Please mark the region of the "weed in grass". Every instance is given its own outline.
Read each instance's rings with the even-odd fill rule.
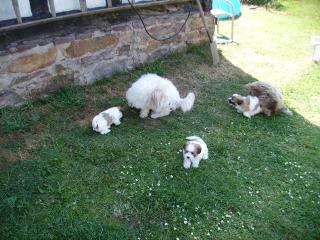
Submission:
[[[57,110],[61,110],[74,107],[77,108],[81,108],[85,106],[86,102],[86,98],[81,88],[82,87],[72,87],[68,86],[62,88],[55,93],[50,96],[46,99],[48,103],[49,102],[53,109]]]
[[[21,111],[10,108],[0,109],[1,117],[1,128],[4,133],[9,134],[7,133],[20,132],[26,132],[29,128],[29,124],[23,115]]]
[[[160,59],[153,63],[145,65],[143,68],[143,70],[144,72],[153,73],[157,74],[161,76],[165,76],[166,70],[166,63],[164,59]]]
[[[96,104],[97,108],[102,109],[106,109],[113,106],[125,106],[126,104],[126,100],[122,97],[115,97],[113,98],[104,100],[100,102],[99,102]]]
[[[196,46],[198,45],[193,44],[189,44],[186,51],[188,55],[189,54],[193,56],[191,57],[196,57],[196,61],[199,62],[205,62],[210,63],[212,61],[211,58],[211,52],[208,52],[206,48],[200,48]]]

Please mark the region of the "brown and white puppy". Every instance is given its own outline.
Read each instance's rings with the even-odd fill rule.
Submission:
[[[120,107],[112,107],[100,113],[93,118],[92,122],[92,126],[93,130],[101,133],[102,134],[106,134],[110,132],[111,131],[110,128],[112,124],[119,125],[120,125],[120,120],[122,117],[123,116],[121,110],[120,112]]]
[[[238,113],[243,113],[243,115],[249,118],[261,112],[261,109],[258,97],[254,96],[247,96],[245,97],[238,94],[233,94],[232,96],[228,98],[228,102],[236,107]]]
[[[258,81],[245,85],[245,89],[249,92],[247,97],[242,96],[238,94],[235,94],[231,97],[227,99],[229,103],[236,106],[238,112],[242,112],[246,117],[250,117],[261,112],[269,116],[277,112],[282,112],[292,116],[292,112],[285,106],[282,94],[280,92],[277,88],[267,83]]]
[[[198,168],[199,164],[202,159],[208,159],[208,149],[206,144],[200,137],[196,136],[191,136],[186,138],[187,142],[183,147],[183,165],[185,169],[187,169],[191,167]]]

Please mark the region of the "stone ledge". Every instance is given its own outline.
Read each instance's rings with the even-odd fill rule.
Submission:
[[[55,60],[57,56],[57,49],[55,48],[49,48],[47,52],[43,53],[36,53],[25,56],[23,56],[19,58],[13,62],[8,66],[8,72],[15,73],[28,73],[34,71],[38,69],[44,68],[52,64]]]
[[[0,92],[0,108],[7,106],[16,106],[23,103],[24,101],[24,99],[16,93],[14,91],[6,90],[2,92]]]
[[[72,41],[70,45],[65,51],[69,57],[74,58],[79,57],[86,54],[87,53],[93,53],[106,48],[111,47],[117,44],[119,40],[116,36],[112,35],[107,35],[105,36],[104,36],[92,38],[82,40]]]

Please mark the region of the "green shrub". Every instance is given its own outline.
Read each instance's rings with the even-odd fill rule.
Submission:
[[[279,5],[278,1],[276,0],[242,0],[241,2],[245,4],[249,4],[263,6],[274,6]]]
[[[241,2],[245,4],[261,5],[266,5],[272,1],[273,0],[242,0]]]
[[[255,5],[269,7],[280,10],[283,9],[283,5],[278,1],[280,0],[242,0],[241,2],[244,4]]]
[[[13,108],[5,108],[0,110],[0,123],[1,129],[4,133],[21,132],[25,132],[29,129],[29,125],[26,119],[23,115],[22,111],[17,110]]]

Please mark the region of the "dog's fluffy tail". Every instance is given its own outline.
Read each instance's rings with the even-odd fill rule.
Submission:
[[[292,111],[287,108],[288,107],[284,107],[281,109],[281,113],[282,112],[290,116],[294,115],[293,114]]]
[[[191,92],[191,93],[188,94],[185,98],[181,99],[180,100],[180,107],[184,113],[185,112],[190,111],[193,106],[195,99],[195,94]]]

